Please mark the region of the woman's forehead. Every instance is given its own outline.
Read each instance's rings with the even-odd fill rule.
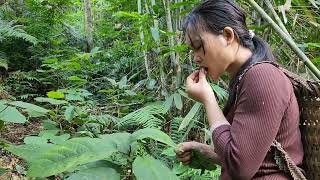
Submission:
[[[185,40],[187,44],[191,44],[196,41],[201,41],[201,37],[200,32],[197,32],[193,30],[187,30],[185,36]]]

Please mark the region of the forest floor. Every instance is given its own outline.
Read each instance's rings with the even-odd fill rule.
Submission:
[[[6,124],[4,128],[0,130],[0,142],[3,141],[14,144],[22,144],[23,142],[24,137],[31,135],[35,135],[39,133],[42,129],[41,123],[40,121],[35,119],[36,120],[31,120],[24,124]],[[5,169],[8,171],[1,176],[0,175],[0,180],[23,180],[27,179],[22,175],[26,166],[25,162],[10,153],[7,152],[0,149],[0,167]]]

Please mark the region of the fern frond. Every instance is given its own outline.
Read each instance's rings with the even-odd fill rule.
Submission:
[[[36,45],[38,42],[36,38],[28,34],[22,29],[20,28],[21,26],[16,25],[15,27],[12,22],[10,22],[8,23],[1,20],[0,21],[0,42],[6,39],[7,38],[15,38],[22,39],[33,44],[34,45]]]
[[[172,140],[176,143],[178,143],[182,142],[186,129],[184,129],[180,131],[179,132],[179,127],[181,123],[183,120],[183,118],[181,117],[177,117],[175,118],[174,118],[171,124],[171,136]]]
[[[141,126],[145,128],[156,128],[161,126],[164,121],[165,120],[163,116],[165,113],[165,109],[163,105],[161,104],[154,104],[142,108],[129,114],[122,118],[118,124],[118,126]]]

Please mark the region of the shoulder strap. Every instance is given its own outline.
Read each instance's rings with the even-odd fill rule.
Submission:
[[[275,149],[275,153],[274,158],[276,162],[276,163],[280,169],[288,173],[290,173],[291,177],[295,180],[306,180],[306,178],[303,173],[303,170],[297,166],[295,164],[288,154],[282,147],[280,143],[275,140],[274,140],[271,146],[272,147]]]

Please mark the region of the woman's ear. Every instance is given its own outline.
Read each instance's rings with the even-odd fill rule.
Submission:
[[[232,43],[235,39],[235,34],[234,30],[230,27],[225,27],[223,31],[223,35],[225,39],[226,40],[228,45],[232,44]]]

